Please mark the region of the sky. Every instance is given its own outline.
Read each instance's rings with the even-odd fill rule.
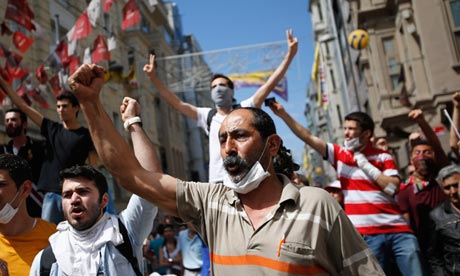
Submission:
[[[184,35],[193,34],[204,51],[212,51],[222,49],[286,40],[285,30],[292,28],[294,35],[299,39],[299,49],[286,75],[288,82],[288,101],[286,102],[272,93],[269,97],[274,96],[297,121],[305,127],[306,119],[304,115],[307,86],[311,72],[314,54],[314,46],[313,34],[307,0],[234,0],[230,1],[216,0],[176,0],[175,2],[178,6],[181,17]],[[282,138],[286,147],[290,149],[296,162],[301,163],[304,143],[293,134],[290,130],[269,108],[263,107],[274,119],[278,133]],[[255,92],[257,88],[236,89],[235,96],[238,101],[246,98]],[[287,48],[287,43],[283,47]]]

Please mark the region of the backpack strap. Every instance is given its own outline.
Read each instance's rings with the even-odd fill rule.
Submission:
[[[212,121],[212,119],[217,112],[217,109],[216,108],[212,108],[209,112],[207,118],[207,128],[209,132],[210,128],[210,125]]]
[[[44,249],[41,256],[40,263],[40,274],[41,276],[46,275],[46,276],[50,274],[50,271],[52,264],[56,262],[56,259],[54,254],[50,245]]]
[[[138,262],[136,257],[134,256],[130,239],[126,228],[119,218],[118,219],[119,226],[120,230],[121,235],[122,234],[124,242],[116,246],[116,247],[124,257],[128,260],[137,276],[142,276],[142,274],[140,271]]]
[[[118,217],[119,228],[123,238],[124,242],[115,247],[128,261],[131,265],[134,271],[137,276],[142,276],[142,273],[140,271],[138,262],[136,257],[134,256],[130,239],[129,238],[128,233],[126,228]],[[52,264],[56,262],[56,259],[51,247],[50,245],[43,250],[40,262],[40,276],[49,275]]]

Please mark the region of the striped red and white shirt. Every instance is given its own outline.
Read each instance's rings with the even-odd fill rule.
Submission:
[[[379,234],[405,232],[413,232],[405,219],[394,198],[384,193],[378,184],[374,181],[362,170],[357,165],[354,159],[353,152],[335,144],[328,143],[327,148],[327,160],[335,168],[343,190],[345,199],[345,211],[360,234]],[[398,176],[396,165],[391,154],[385,151],[375,148],[370,143],[362,152],[373,166],[379,169],[384,175],[393,176]]]

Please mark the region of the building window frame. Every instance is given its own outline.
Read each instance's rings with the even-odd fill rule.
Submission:
[[[385,64],[384,72],[386,77],[385,77],[389,91],[393,92],[397,90],[399,85],[400,68],[400,64],[401,64],[396,42],[394,35],[387,35],[381,37],[382,48],[384,56]]]
[[[445,11],[447,15],[448,21],[448,25],[450,33],[451,43],[453,48],[453,52],[454,56],[457,66],[460,66],[460,0],[444,0],[444,5]]]

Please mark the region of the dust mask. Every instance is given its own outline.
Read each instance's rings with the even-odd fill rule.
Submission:
[[[11,204],[14,200],[15,200],[19,193],[19,191],[18,191],[11,202],[10,203],[6,203],[4,207],[0,210],[0,224],[5,224],[9,223],[14,216],[15,216],[19,209],[19,205],[17,208],[13,208]]]

